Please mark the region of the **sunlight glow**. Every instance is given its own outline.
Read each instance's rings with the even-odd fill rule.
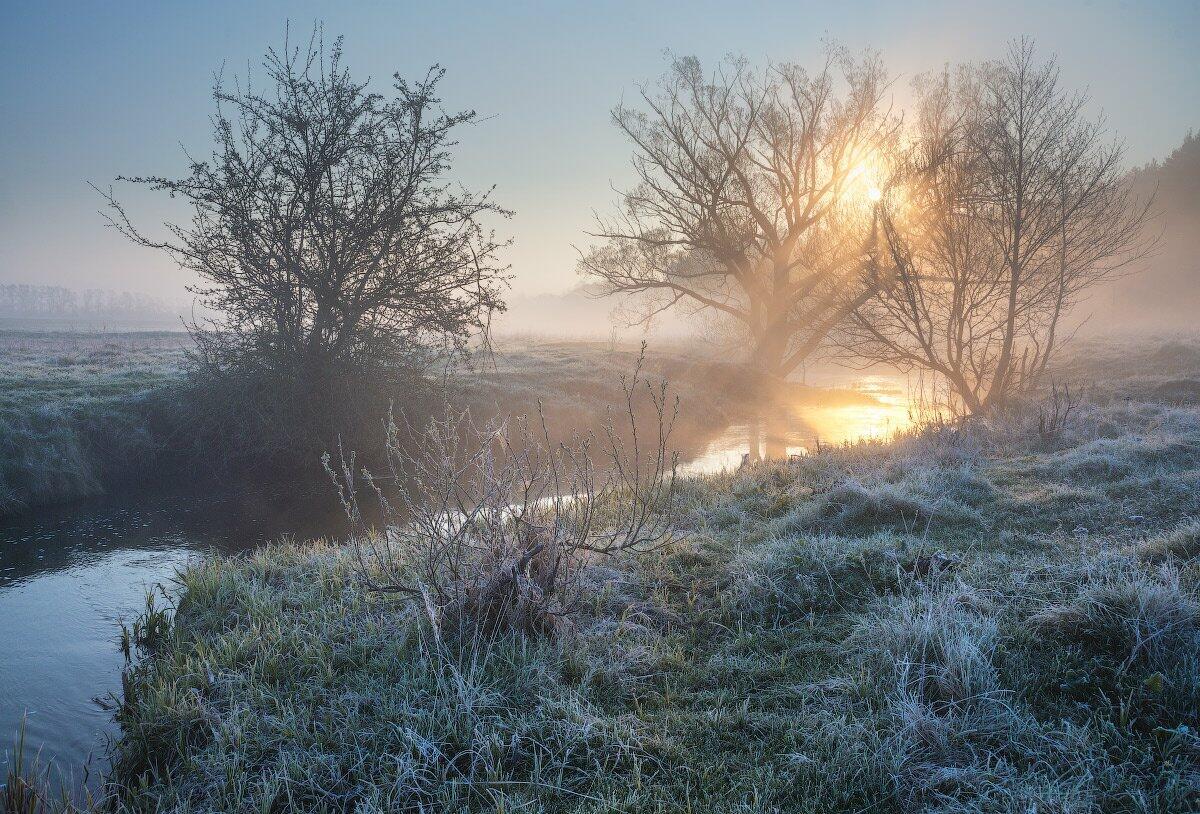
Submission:
[[[864,201],[872,205],[881,201],[884,196],[879,180],[883,174],[882,169],[882,157],[875,152],[866,156],[850,169],[846,175],[847,189],[850,200],[857,202]]]
[[[751,440],[764,430],[779,445],[775,456],[785,459],[792,456],[809,454],[818,443],[835,445],[873,439],[886,439],[911,427],[913,422],[912,404],[903,381],[894,375],[860,375],[843,385],[844,389],[856,391],[870,398],[859,401],[853,400],[822,404],[804,400],[787,406],[781,423],[774,427],[738,423],[732,424],[710,441],[697,457],[680,465],[679,472],[684,475],[700,475],[737,470]]]

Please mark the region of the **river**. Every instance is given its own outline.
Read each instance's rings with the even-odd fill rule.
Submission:
[[[0,754],[0,779],[6,771],[16,733],[25,720],[27,748],[55,767],[55,776],[72,786],[98,777],[106,744],[115,733],[110,701],[119,690],[123,658],[118,647],[119,623],[133,619],[144,606],[146,593],[162,583],[170,590],[173,575],[191,559],[211,551],[230,553],[250,549],[288,535],[300,538],[341,535],[346,529],[332,492],[326,506],[318,500],[281,512],[277,500],[257,494],[187,494],[163,490],[79,502],[0,522]],[[841,397],[806,399],[774,409],[762,422],[735,422],[694,448],[683,458],[682,473],[696,476],[739,466],[750,438],[758,433],[772,456],[806,454],[818,441],[833,443],[888,434],[907,427],[909,420],[905,389],[894,380],[874,375],[834,383],[844,388]]]

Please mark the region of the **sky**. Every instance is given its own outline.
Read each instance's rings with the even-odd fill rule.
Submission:
[[[889,67],[901,105],[912,76],[948,64],[999,57],[1012,37],[1032,35],[1043,55],[1057,54],[1066,86],[1091,91],[1094,113],[1104,113],[1111,131],[1126,142],[1131,165],[1166,156],[1200,121],[1200,0],[1022,2],[800,2],[439,2],[120,2],[0,2],[0,281],[135,291],[165,298],[182,298],[190,277],[161,254],[131,245],[104,224],[99,197],[87,184],[107,185],[119,174],[184,174],[184,148],[199,156],[209,152],[212,78],[224,64],[226,75],[256,69],[267,46],[281,44],[286,26],[303,35],[323,21],[327,37],[345,35],[345,61],[354,77],[370,77],[378,90],[386,90],[392,73],[419,79],[433,62],[447,68],[441,94],[448,109],[475,109],[481,120],[460,133],[453,178],[477,189],[495,185],[495,199],[516,214],[494,226],[514,241],[502,258],[512,265],[515,295],[563,291],[577,284],[576,247],[586,247],[594,214],[610,212],[631,178],[629,147],[610,122],[611,108],[664,71],[667,53],[694,54],[709,65],[727,54],[816,65],[825,39],[834,40],[854,50],[877,49]],[[179,202],[117,187],[140,226],[187,216]]]

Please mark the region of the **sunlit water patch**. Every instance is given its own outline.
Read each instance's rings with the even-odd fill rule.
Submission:
[[[859,403],[794,405],[790,411],[795,421],[811,430],[813,443],[818,441],[838,444],[866,439],[885,438],[910,427],[913,420],[909,396],[902,382],[886,376],[873,375],[858,378],[852,385],[852,390],[870,398]]]
[[[887,438],[912,426],[913,416],[907,386],[903,380],[883,375],[864,375],[838,383],[838,390],[825,393],[809,391],[794,399],[765,407],[758,420],[733,423],[709,441],[700,452],[679,466],[684,475],[701,475],[737,469],[757,443],[760,454],[773,459],[808,454],[820,444],[838,444],[873,438]]]

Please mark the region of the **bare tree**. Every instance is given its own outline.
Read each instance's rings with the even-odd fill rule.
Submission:
[[[1062,340],[1062,318],[1094,284],[1144,256],[1150,245],[1144,234],[1150,204],[1135,202],[1125,182],[1121,144],[1107,141],[1102,122],[1085,118],[1086,96],[1063,91],[1055,61],[1037,64],[1030,41],[1015,42],[1005,61],[923,80],[915,136],[906,158],[908,182],[897,187],[882,204],[880,253],[892,271],[877,297],[857,305],[841,337],[841,344],[861,359],[935,371],[950,385],[958,408],[970,413],[986,412],[1039,383]]]
[[[506,278],[493,259],[499,244],[480,222],[486,214],[504,214],[489,197],[453,188],[445,181],[455,129],[474,120],[474,112],[444,113],[435,92],[444,71],[436,66],[417,84],[394,77],[394,96],[387,98],[352,80],[342,61],[341,38],[327,52],[318,31],[304,48],[269,49],[263,65],[269,89],[262,93],[238,82],[231,90],[218,79],[213,93],[218,109],[212,120],[216,146],[209,160],[189,160],[189,174],[180,180],[156,176],[121,178],[184,199],[193,210],[190,223],[167,224],[168,238],[148,237],[136,229],[111,190],[105,193],[114,226],[138,244],[162,250],[203,281],[193,291],[222,316],[211,328],[195,327],[202,359],[218,366],[258,367],[304,377],[382,364],[436,342],[462,343],[471,332],[485,327],[492,311],[503,308],[499,293]]]
[[[770,377],[783,377],[798,367],[837,324],[875,290],[875,271],[867,262],[872,200],[884,180],[879,176],[899,126],[881,103],[888,84],[881,63],[872,55],[856,60],[832,48],[816,74],[786,63],[757,73],[741,60],[728,60],[709,78],[695,58],[676,59],[656,89],[642,88],[643,111],[622,105],[614,110],[614,121],[635,146],[633,165],[641,183],[622,196],[622,212],[614,218],[600,220],[594,235],[608,242],[582,256],[581,271],[603,283],[608,293],[638,294],[649,298],[643,319],[674,306],[719,314],[737,323],[751,338],[750,364]]]
[[[389,472],[382,478],[355,469],[354,457],[323,461],[357,530],[354,538],[361,577],[371,590],[409,597],[420,603],[435,630],[514,631],[532,635],[552,635],[566,624],[579,599],[579,578],[591,558],[662,544],[672,530],[677,456],[668,449],[678,405],[669,401],[666,381],[654,387],[641,375],[645,348],[631,379],[624,381],[624,419],[609,416],[599,438],[589,435],[555,443],[540,413],[532,424],[526,416],[477,425],[468,413],[447,409],[406,442],[394,420],[389,423],[386,450]],[[358,492],[374,495],[381,510],[381,525],[366,529]],[[648,437],[639,431],[637,417],[646,401],[656,421]]]

